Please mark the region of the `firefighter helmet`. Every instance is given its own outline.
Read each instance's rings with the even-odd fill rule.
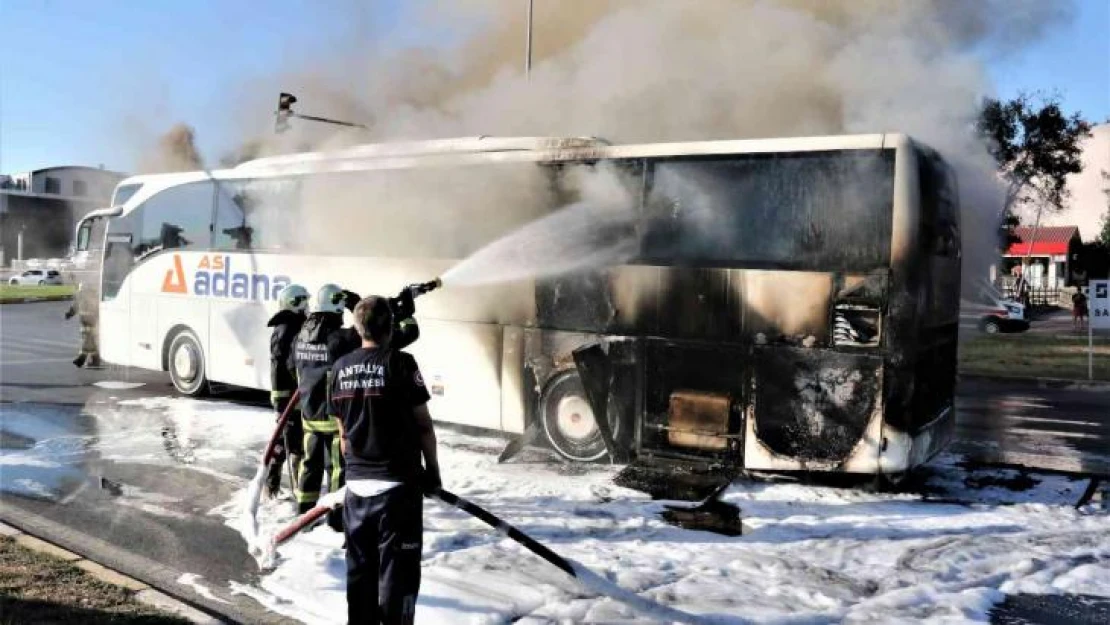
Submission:
[[[297,284],[290,284],[282,289],[278,296],[279,305],[281,310],[286,310],[299,313],[304,311],[308,308],[309,293],[305,287]]]
[[[332,313],[342,313],[344,309],[344,304],[346,296],[342,288],[334,284],[326,284],[317,291],[316,298],[315,312]]]

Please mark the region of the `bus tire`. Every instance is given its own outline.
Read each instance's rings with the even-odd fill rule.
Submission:
[[[174,336],[169,346],[167,364],[171,379],[178,392],[185,395],[195,397],[207,394],[208,386],[204,353],[194,333],[188,329],[184,329]]]
[[[597,426],[580,378],[576,370],[568,370],[553,376],[546,384],[540,399],[539,417],[547,440],[553,450],[566,459],[579,462],[592,462],[600,460],[607,455],[605,443]],[[608,416],[615,440],[619,435],[619,420],[616,416],[615,406],[611,403]]]

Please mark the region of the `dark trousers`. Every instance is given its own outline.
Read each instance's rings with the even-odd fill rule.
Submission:
[[[359,497],[348,491],[344,502],[343,514],[346,538],[348,624],[413,624],[421,576],[422,524],[422,494],[416,486],[401,485],[373,497]]]
[[[320,495],[322,483],[326,474],[329,478],[328,492],[336,492],[344,483],[344,465],[340,448],[340,437],[338,433],[327,433],[311,431],[305,424],[304,431],[303,454],[298,479],[298,490],[296,494],[299,512],[303,513],[315,507]]]
[[[290,469],[292,473],[291,478],[296,485],[300,468],[304,435],[299,411],[295,407],[293,414],[287,419],[284,429],[276,447],[268,471],[268,479],[271,489],[275,491],[278,489],[287,454],[292,456]],[[275,410],[279,419],[289,401],[288,397],[279,399],[275,403]]]

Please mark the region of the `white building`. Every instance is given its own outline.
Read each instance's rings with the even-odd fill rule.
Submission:
[[[66,256],[76,222],[89,211],[108,205],[115,185],[126,176],[121,173],[92,167],[74,166],[59,166],[0,176],[0,267],[14,260],[33,258],[56,258]]]

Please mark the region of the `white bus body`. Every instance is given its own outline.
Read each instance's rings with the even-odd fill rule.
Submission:
[[[721,392],[747,417],[719,442],[705,443],[703,434],[669,438],[680,456],[718,458],[740,453],[745,468],[823,470],[896,474],[928,459],[948,441],[953,410],[941,399],[909,427],[884,414],[883,380],[912,389],[912,356],[896,359],[905,379],[892,377],[894,362],[882,354],[902,347],[876,339],[874,345],[837,346],[831,330],[837,285],[878,275],[877,302],[907,289],[934,289],[945,297],[929,300],[932,310],[898,308],[898,320],[883,302],[843,307],[849,316],[881,318],[880,327],[911,347],[922,324],[944,328],[936,346],[954,341],[957,318],[946,304],[955,266],[954,302],[958,302],[958,252],[924,284],[912,275],[928,260],[919,251],[919,170],[930,152],[898,134],[611,146],[594,139],[472,139],[361,147],[334,153],[293,155],[261,159],[227,170],[132,177],[120,184],[130,191],[105,235],[100,328],[100,354],[106,362],[155,370],[200,368],[207,381],[268,390],[269,317],[277,311],[276,294],[284,285],[297,282],[312,292],[329,281],[362,294],[394,295],[402,286],[439,277],[461,259],[453,254],[376,255],[373,244],[359,255],[311,255],[273,250],[236,250],[233,244],[215,245],[217,237],[252,237],[221,228],[219,210],[200,202],[193,216],[183,204],[181,222],[159,236],[153,225],[126,226],[130,214],[165,192],[211,182],[218,190],[261,181],[298,181],[335,173],[397,172],[513,164],[570,165],[604,162],[641,163],[644,173],[659,163],[737,158],[772,160],[793,155],[884,155],[889,172],[881,257],[867,266],[823,269],[795,265],[793,259],[688,269],[650,260],[606,269],[613,304],[603,325],[544,324],[535,279],[490,286],[440,289],[417,300],[421,337],[411,348],[432,391],[431,411],[437,420],[520,434],[536,414],[546,380],[528,375],[539,342],[577,344],[592,340],[635,340],[669,349],[680,339],[731,345],[751,359],[768,350],[765,336],[811,336],[805,347],[840,359],[866,358],[879,369],[867,369],[879,385],[859,424],[859,442],[817,458],[793,458],[776,442],[761,443],[775,424],[765,420],[761,435],[755,382]],[[728,301],[729,310],[703,308],[690,314],[707,315],[704,332],[661,318],[659,284],[694,270]],[[642,448],[653,434],[641,428],[640,416],[658,410],[637,390],[635,445]],[[950,357],[933,355],[939,365],[938,397],[951,394],[947,360],[954,380],[954,345]],[[180,354],[173,351],[183,333],[194,337],[201,363],[190,363],[187,340]],[[546,374],[566,370],[565,350],[541,368]],[[429,205],[425,214],[405,218],[435,220],[450,209]],[[189,220],[207,224],[209,245],[186,239],[204,237],[204,225],[189,226]],[[184,227],[186,245],[169,244]],[[672,426],[650,425],[662,433]]]

